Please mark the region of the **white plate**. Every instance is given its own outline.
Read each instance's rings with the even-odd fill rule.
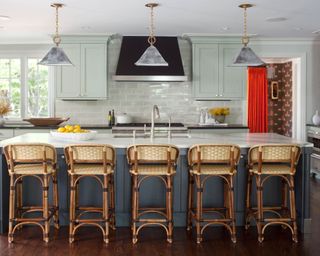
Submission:
[[[61,133],[56,131],[52,131],[50,132],[53,137],[66,140],[71,140],[84,141],[92,139],[96,136],[97,132],[97,131],[92,130],[88,130],[90,131],[86,133]]]

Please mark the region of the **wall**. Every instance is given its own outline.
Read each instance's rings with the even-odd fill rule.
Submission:
[[[114,39],[110,41],[108,48],[108,71],[109,75],[108,88],[109,98],[104,101],[66,101],[56,100],[56,116],[70,116],[70,123],[75,123],[88,124],[86,123],[100,124],[107,123],[106,117],[109,110],[114,109],[116,113],[124,112],[133,116],[135,122],[145,122],[149,121],[153,104],[158,104],[160,111],[161,121],[167,121],[169,114],[173,122],[194,123],[198,123],[199,119],[199,112],[201,108],[206,107],[208,108],[221,106],[230,107],[231,111],[231,115],[226,118],[226,122],[238,124],[244,123],[244,111],[245,102],[241,101],[194,101],[192,97],[191,64],[191,46],[190,42],[184,39],[178,39],[185,71],[190,80],[186,82],[116,82],[111,79],[115,71],[121,44],[121,39]]]
[[[268,79],[268,131],[273,132],[287,136],[292,137],[292,62],[288,62],[286,63],[275,63],[267,65],[267,67],[272,66],[274,69],[274,76],[272,79]],[[278,99],[272,99],[271,94],[271,82],[278,82]]]

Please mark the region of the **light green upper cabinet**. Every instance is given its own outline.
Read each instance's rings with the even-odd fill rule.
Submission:
[[[57,67],[56,74],[56,98],[67,100],[94,100],[105,99],[107,96],[107,37],[100,38],[84,37],[70,37],[62,38],[63,43],[61,46],[69,57],[74,66],[65,66]]]
[[[193,53],[193,95],[196,100],[223,100],[242,99],[245,97],[246,79],[246,69],[243,67],[234,67],[232,64],[236,56],[239,52],[241,48],[240,44],[223,43],[216,40],[207,40],[201,39],[195,42],[191,39],[193,46],[192,45]]]
[[[230,44],[222,45],[220,43],[219,48],[219,96],[224,98],[233,99],[242,98],[245,96],[246,80],[246,68],[242,67],[238,67],[232,66],[234,60],[237,55],[240,51],[242,45],[234,45]]]
[[[219,63],[218,61],[219,51],[218,45],[212,44],[202,44],[200,45],[193,45],[193,90],[195,98],[205,98],[219,95],[219,81],[218,77]]]

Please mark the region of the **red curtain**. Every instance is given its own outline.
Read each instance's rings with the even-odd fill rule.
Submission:
[[[251,133],[259,132],[263,133],[264,132],[268,132],[268,98],[267,75],[267,71],[266,67],[249,67],[248,70],[248,126]]]

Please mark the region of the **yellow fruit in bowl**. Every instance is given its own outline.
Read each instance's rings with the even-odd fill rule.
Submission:
[[[81,129],[81,126],[77,124],[78,125],[74,125],[75,130],[76,128]]]
[[[63,133],[66,131],[65,127],[60,127],[60,129],[59,127],[57,131]]]
[[[80,128],[76,128],[72,131],[75,133],[80,133],[81,131],[81,129]]]

